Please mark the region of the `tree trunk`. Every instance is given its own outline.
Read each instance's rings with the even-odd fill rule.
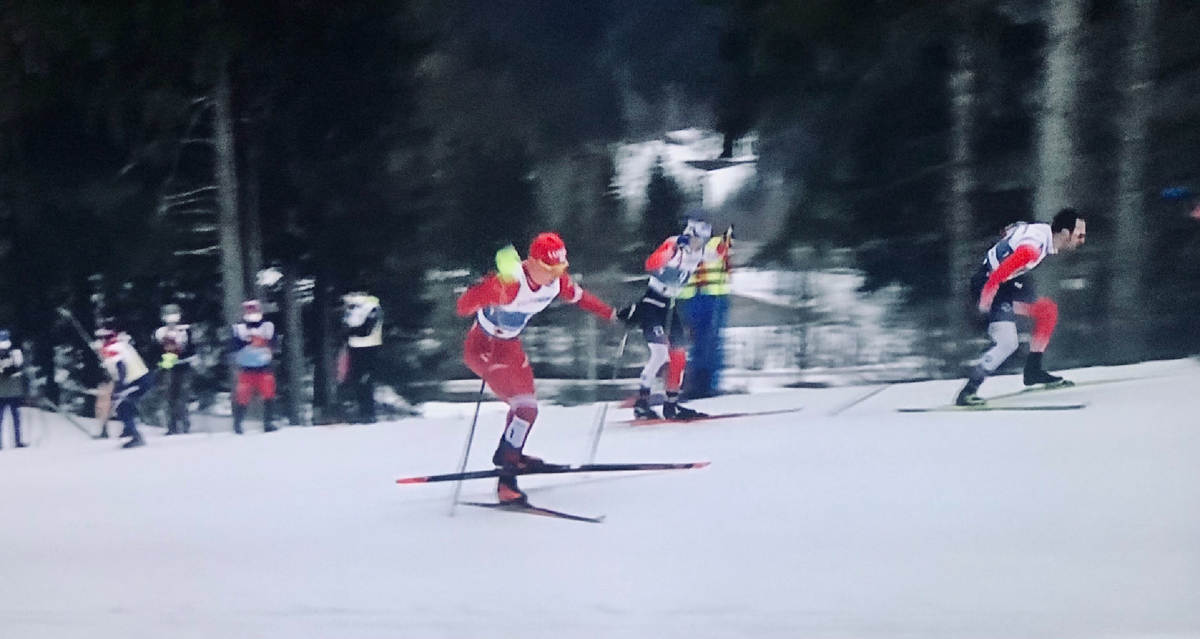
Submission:
[[[1135,361],[1144,356],[1146,330],[1140,292],[1146,253],[1145,195],[1143,185],[1156,50],[1154,45],[1158,0],[1126,0],[1125,4],[1130,26],[1125,47],[1121,82],[1122,102],[1118,125],[1120,140],[1118,163],[1118,202],[1113,250],[1106,252],[1111,259],[1112,280],[1109,298],[1108,323],[1110,354],[1118,362]]]
[[[950,367],[956,367],[962,359],[963,349],[959,346],[967,336],[970,326],[966,315],[971,309],[969,282],[975,262],[971,244],[973,225],[973,212],[970,197],[977,187],[972,141],[976,127],[977,76],[976,43],[975,36],[976,2],[962,0],[957,9],[957,29],[953,46],[953,69],[948,78],[952,120],[949,185],[950,197],[948,207],[950,300],[947,311],[950,318],[951,342],[952,346],[948,354]]]
[[[1079,82],[1084,62],[1081,38],[1083,27],[1082,16],[1085,0],[1053,0],[1051,5],[1047,51],[1045,59],[1044,97],[1038,132],[1039,172],[1034,201],[1034,218],[1049,220],[1057,210],[1072,201],[1071,181],[1076,170],[1077,154],[1076,126]]]
[[[222,281],[224,292],[223,307],[226,324],[231,326],[241,320],[241,305],[244,300],[244,274],[237,194],[236,159],[229,79],[226,56],[222,56],[219,63],[218,76],[214,94],[214,121],[217,183],[218,189],[219,229]]]
[[[264,268],[260,214],[260,194],[259,171],[260,155],[256,139],[251,135],[247,149],[247,166],[245,228],[246,283],[249,290],[255,291],[255,297],[263,298],[263,292],[257,284],[257,274]]]
[[[328,211],[320,211],[318,221],[315,252],[315,277],[312,308],[314,319],[315,340],[313,392],[314,400],[314,424],[332,423],[340,419],[338,407],[335,357],[336,347],[334,330],[331,321],[334,298],[334,284],[335,278],[329,236],[331,224]]]
[[[576,184],[576,168],[574,160],[569,156],[558,156],[540,163],[537,167],[538,180],[535,195],[540,219],[550,227],[557,228],[563,225],[566,217],[580,214],[573,206],[576,195],[574,191]]]
[[[340,419],[338,407],[335,359],[336,345],[334,331],[331,325],[333,290],[328,278],[318,274],[314,289],[313,309],[316,321],[317,345],[314,366],[314,424],[333,423]]]
[[[51,338],[47,337],[34,341],[33,363],[45,378],[45,384],[40,391],[41,395],[57,405],[60,401],[60,389],[57,379],[57,368],[55,358],[55,346]]]
[[[304,340],[301,316],[301,305],[296,291],[295,268],[289,265],[284,268],[284,276],[282,280],[286,338],[284,342],[284,367],[289,386],[287,396],[287,410],[290,423],[294,425],[304,425],[305,421],[302,410],[306,369],[304,355]]]

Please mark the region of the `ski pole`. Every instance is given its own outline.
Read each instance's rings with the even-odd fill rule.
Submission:
[[[609,402],[602,402],[600,408],[599,416],[590,447],[588,457],[586,463],[590,464],[594,462],[598,451],[598,447],[607,415],[608,407]],[[620,366],[619,366],[627,341],[629,330],[626,329],[619,344],[616,355],[613,362],[613,368],[611,380],[615,383]]]
[[[893,386],[893,384],[884,384],[859,397],[832,410],[828,415],[835,416],[875,396]]]
[[[465,472],[468,463],[470,450],[472,445],[481,406],[484,396],[486,385],[486,381],[481,381],[481,386],[477,399],[473,417],[467,439],[465,444],[459,469],[460,474]],[[456,511],[461,491],[463,480],[459,479],[455,484],[455,487],[449,515],[453,517]]]
[[[82,432],[92,439],[96,439],[96,436],[92,434],[89,430],[77,421],[64,409],[50,401],[47,397],[39,398],[39,403],[63,418]]]
[[[103,359],[100,352],[93,344],[82,325],[70,310],[61,306],[56,309],[60,315],[69,320],[88,349],[97,359],[100,363],[103,370]],[[105,368],[104,372],[109,379],[112,379],[112,375]]]
[[[92,339],[88,337],[86,330],[70,310],[64,307],[58,307],[57,310],[61,316],[68,319],[84,343],[93,353],[97,352],[92,344]]]

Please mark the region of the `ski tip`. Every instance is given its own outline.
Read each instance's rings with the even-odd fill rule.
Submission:
[[[405,478],[397,479],[396,482],[398,484],[415,484],[428,483],[428,477],[411,477],[409,478]]]
[[[704,462],[696,462],[691,464],[690,468],[703,468],[712,464],[709,460]]]

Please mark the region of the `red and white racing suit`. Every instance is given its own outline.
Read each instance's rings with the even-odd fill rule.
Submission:
[[[464,345],[464,363],[510,406],[504,439],[515,449],[520,450],[537,415],[537,403],[532,369],[519,337],[531,317],[544,309],[556,298],[574,304],[607,320],[613,317],[612,308],[574,283],[566,272],[546,286],[536,287],[526,272],[515,282],[505,282],[494,272],[462,294],[457,303],[457,311],[460,316],[476,315],[476,320],[467,335]]]

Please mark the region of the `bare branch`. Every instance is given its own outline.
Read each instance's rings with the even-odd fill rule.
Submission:
[[[214,200],[211,196],[203,196],[203,195],[177,201],[163,202],[162,207],[166,209],[198,203],[211,202]]]
[[[210,185],[195,189],[190,191],[167,195],[164,196],[163,200],[170,200],[182,198],[194,195],[203,192],[216,190],[218,186]]]
[[[177,250],[173,252],[174,255],[179,256],[209,256],[219,253],[220,247],[218,246],[212,246],[199,249],[189,250]]]
[[[216,215],[216,211],[212,209],[199,208],[172,210],[167,207],[160,207],[158,213],[161,216],[170,215],[174,216],[179,215]]]

